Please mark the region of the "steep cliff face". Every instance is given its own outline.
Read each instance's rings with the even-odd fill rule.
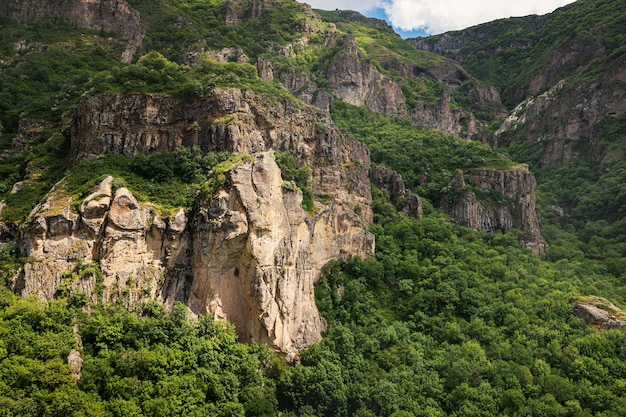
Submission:
[[[278,348],[289,354],[320,340],[324,324],[315,307],[313,284],[318,280],[320,269],[332,259],[346,260],[351,255],[371,256],[374,249],[372,236],[364,230],[364,224],[345,201],[319,207],[317,215],[310,217],[301,207],[301,193],[285,189],[272,152],[256,154],[252,163],[245,164],[231,172],[232,189],[219,193],[217,198],[196,214],[192,225],[193,255],[193,280],[186,300],[192,311],[200,313],[214,313],[217,317],[233,322],[244,340],[254,339]]]
[[[328,109],[334,97],[356,106],[363,106],[387,116],[412,120],[416,126],[438,130],[472,140],[487,141],[484,122],[478,121],[472,112],[489,113],[496,117],[502,117],[506,113],[496,89],[479,82],[453,60],[429,57],[421,59],[423,65],[411,63],[392,49],[378,56],[376,52],[369,53],[353,34],[340,33],[334,23],[323,24],[318,14],[307,14],[308,31],[303,31],[303,36],[292,44],[279,48],[278,55],[293,59],[300,53],[307,57],[298,61],[319,58],[320,62],[307,62],[311,69],[292,68],[281,59],[274,62],[264,57],[258,57],[257,67],[260,78],[266,81],[278,80],[293,94],[308,104],[312,104],[324,110]],[[418,77],[425,77],[428,81],[438,83],[443,90],[441,97],[433,102],[412,98],[409,105],[403,87],[415,82]],[[346,18],[371,25],[382,31],[390,30],[384,22],[366,18],[357,13],[339,12],[335,15],[328,11],[324,19]],[[455,89],[464,90],[458,95],[468,95],[473,103],[471,110],[459,105],[453,97]],[[427,91],[433,87],[422,82],[418,89]],[[315,32],[315,42],[311,42],[312,32]],[[318,80],[325,80],[321,88]]]
[[[212,94],[184,107],[168,96],[143,94],[127,95],[107,94],[84,100],[69,131],[76,161],[108,152],[132,155],[173,149],[178,146],[198,146],[204,151],[231,151],[251,154],[227,172],[228,184],[190,214],[181,209],[173,217],[163,219],[152,205],[140,202],[125,188],[114,189],[112,177],[107,178],[76,208],[59,183],[43,203],[33,211],[19,241],[23,253],[39,260],[26,265],[14,288],[24,295],[34,295],[50,300],[60,288],[85,292],[93,301],[121,300],[128,305],[144,300],[159,299],[168,304],[182,300],[195,314],[209,314],[235,323],[242,340],[256,339],[292,357],[297,351],[319,340],[325,325],[315,306],[313,288],[323,266],[331,260],[344,260],[353,255],[368,257],[374,253],[374,238],[365,228],[372,218],[369,185],[369,155],[364,146],[339,132],[331,123],[312,108],[299,108],[292,102],[238,90],[215,90]],[[276,149],[294,154],[300,163],[312,166],[311,193],[325,196],[324,202],[316,201],[314,214],[303,211],[301,191],[285,185],[273,156]],[[98,261],[102,275],[84,273],[84,265]]]
[[[534,176],[524,167],[506,170],[485,169],[478,169],[457,172],[453,183],[455,197],[453,201],[443,200],[441,204],[443,210],[461,224],[474,229],[490,232],[508,232],[514,227],[522,229],[525,233],[521,243],[536,254],[546,252],[547,246],[540,234],[540,227],[535,205],[535,194],[536,182]]]
[[[543,166],[562,166],[581,156],[590,157],[594,163],[601,164],[605,155],[604,145],[601,141],[600,122],[607,121],[626,112],[626,57],[622,57],[603,73],[597,82],[590,85],[586,83],[568,83],[563,80],[541,95],[527,99],[511,112],[496,134],[496,141],[501,145],[506,145],[513,139],[536,143],[540,144],[541,162]]]
[[[135,10],[124,0],[73,0],[51,1],[34,0],[14,1],[7,0],[0,2],[0,12],[18,21],[33,22],[45,16],[51,16],[79,27],[97,30],[113,31],[119,34],[129,42],[121,58],[122,62],[129,64],[142,43],[145,32],[142,26],[139,13]]]
[[[423,215],[423,209],[420,197],[407,190],[404,182],[399,173],[380,165],[376,165],[371,167],[370,174],[370,179],[373,185],[384,190],[388,193],[390,201],[401,208],[403,213],[408,216],[413,217],[419,220]]]
[[[400,85],[407,82],[401,79],[396,81],[380,73],[379,69],[362,55],[352,35],[338,35],[329,37],[326,43],[330,45],[341,45],[344,49],[330,62],[325,76],[328,80],[334,96],[353,105],[367,107],[376,112],[393,117],[408,118],[416,125],[428,129],[438,130],[448,134],[454,134],[466,139],[486,141],[487,137],[481,125],[472,113],[452,102],[451,91],[466,84],[470,85],[468,93],[474,98],[477,108],[491,113],[498,117],[506,114],[498,93],[494,88],[474,82],[471,76],[456,63],[450,60],[426,67],[421,67],[404,63],[394,59],[386,60],[379,63],[385,68],[396,72],[410,80],[422,73],[435,80],[448,86],[443,92],[439,100],[434,104],[417,101],[415,105],[409,107]]]
[[[300,165],[314,166],[311,190],[315,195],[332,195],[343,201],[349,201],[364,207],[363,216],[366,221],[371,221],[369,184],[368,180],[369,154],[366,147],[336,128],[329,116],[313,107],[297,103],[290,99],[274,97],[236,89],[215,89],[209,94],[188,103],[181,104],[171,96],[155,94],[103,94],[84,100],[77,110],[68,131],[75,162],[109,152],[133,156],[139,153],[148,154],[165,150],[174,150],[180,146],[197,146],[204,152],[226,151],[252,154],[269,150],[293,153]]]
[[[547,15],[498,20],[475,27],[426,38],[413,39],[408,42],[420,49],[439,53],[463,63],[475,75],[497,86],[508,106],[513,109],[497,133],[493,143],[499,147],[526,141],[522,148],[532,148],[533,155],[527,154],[523,157],[540,159],[542,166],[563,166],[580,157],[589,158],[596,166],[605,164],[606,151],[602,136],[602,127],[624,113],[626,96],[625,75],[626,59],[620,48],[623,44],[617,40],[623,31],[623,17],[626,3],[586,0],[569,4]]]
[[[352,35],[344,35],[331,38],[331,42],[344,46],[344,51],[337,56],[330,63],[326,75],[332,91],[339,99],[356,106],[365,106],[376,112],[395,117],[406,117],[407,113],[405,98],[400,87],[393,81],[379,72],[373,64],[364,60]]]
[[[227,25],[236,25],[241,23],[247,19],[256,18],[262,15],[265,11],[269,9],[282,7],[284,5],[282,1],[258,0],[227,0],[224,6],[224,20]],[[310,11],[310,6],[306,5],[304,6]]]

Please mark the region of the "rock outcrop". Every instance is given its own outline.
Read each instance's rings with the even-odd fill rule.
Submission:
[[[279,8],[285,5],[283,1],[279,0],[227,0],[224,6],[224,22],[228,25],[237,25],[248,19],[260,17],[266,10],[274,8]],[[312,10],[311,6],[307,4],[300,4],[303,13],[308,17],[315,17],[319,18]],[[299,28],[306,32],[310,31],[311,27],[306,22],[304,27]]]
[[[74,26],[96,30],[113,31],[119,34],[128,42],[120,60],[125,63],[130,63],[142,43],[145,32],[142,26],[139,13],[125,0],[63,0],[59,1],[29,0],[0,2],[0,12],[19,21],[30,22],[38,20],[45,16],[50,16],[67,22]]]
[[[373,64],[363,59],[353,35],[337,35],[329,39],[333,42],[344,46],[344,51],[336,56],[329,64],[326,76],[333,94],[338,98],[350,104],[357,106],[365,106],[376,112],[393,117],[407,117],[406,100],[399,85],[389,78],[381,74]]]
[[[122,188],[112,191],[113,177],[106,177],[81,204],[78,211],[74,211],[72,198],[65,195],[63,183],[57,184],[42,203],[35,208],[22,231],[19,241],[21,252],[39,261],[25,264],[22,275],[15,284],[15,290],[23,295],[33,295],[45,300],[54,298],[61,285],[67,287],[71,293],[84,292],[92,302],[105,302],[112,299],[121,299],[127,306],[155,298],[165,267],[177,262],[186,249],[183,233],[186,225],[185,213],[181,208],[172,219],[161,219],[156,211],[149,206],[140,204],[128,189]]]
[[[374,249],[372,236],[365,231],[363,222],[346,203],[337,202],[323,207],[312,218],[301,207],[302,194],[283,187],[283,181],[271,151],[254,155],[254,160],[233,170],[230,176],[233,188],[221,192],[211,203],[196,214],[191,227],[193,246],[193,280],[186,298],[190,309],[197,313],[213,313],[218,318],[234,322],[243,341],[253,339],[279,348],[289,355],[319,340],[325,325],[318,312],[314,300],[314,285],[323,266],[333,259],[345,260],[352,255],[371,256]]]
[[[442,209],[459,223],[472,229],[490,232],[509,232],[513,227],[521,229],[525,232],[521,244],[536,254],[546,252],[547,245],[541,235],[539,223],[535,205],[535,195],[536,181],[534,177],[528,170],[526,166],[505,170],[499,170],[486,168],[469,170],[464,172],[458,171],[454,179],[453,189],[449,199],[444,198],[441,203]]]
[[[364,106],[375,112],[396,118],[409,119],[417,126],[459,136],[468,139],[486,142],[488,137],[484,130],[484,123],[477,120],[473,113],[455,104],[450,91],[463,87],[474,102],[474,110],[489,113],[497,117],[503,117],[506,113],[496,89],[477,81],[455,61],[442,58],[435,59],[430,65],[423,67],[403,62],[393,57],[379,62],[378,66],[362,52],[353,35],[337,33],[332,29],[317,33],[322,40],[313,46],[304,35],[296,44],[283,48],[285,56],[293,56],[293,49],[319,48],[324,47],[331,51],[327,62],[321,63],[315,73],[283,66],[260,57],[257,62],[259,77],[265,81],[279,80],[287,90],[300,99],[325,111],[329,109],[333,99],[339,99],[355,106]],[[434,102],[417,101],[414,105],[409,106],[401,85],[423,74],[438,83],[445,84],[441,97]],[[380,66],[403,77],[395,80],[381,73]],[[321,89],[314,79],[320,77],[328,81],[328,85]],[[424,85],[424,89],[432,88]]]
[[[293,153],[300,165],[314,166],[311,190],[315,195],[330,195],[363,207],[363,217],[367,223],[371,220],[369,181],[369,154],[366,147],[335,127],[330,117],[314,108],[286,98],[278,98],[235,89],[216,89],[207,95],[182,105],[173,97],[160,94],[102,94],[84,100],[77,110],[73,121],[68,130],[75,162],[110,152],[131,156],[175,149],[180,146],[197,146],[204,152],[228,151],[252,154],[269,150]]]
[[[400,74],[407,79],[412,79],[421,74],[446,85],[440,98],[434,103],[417,102],[412,106],[408,106],[406,98],[399,83],[386,76],[381,73],[376,66],[363,56],[353,35],[328,35],[326,42],[327,46],[342,46],[343,50],[330,61],[325,77],[329,82],[330,90],[334,96],[352,105],[369,107],[373,111],[393,117],[409,119],[417,126],[459,136],[463,138],[485,142],[487,137],[480,123],[472,113],[454,104],[451,95],[451,90],[468,84],[468,93],[474,98],[476,108],[491,113],[496,117],[505,116],[505,111],[497,91],[493,88],[477,82],[456,62],[441,58],[441,62],[425,67],[407,64],[394,59],[381,62],[381,66]]]
[[[588,324],[599,329],[622,328],[626,327],[626,313],[609,301],[601,297],[593,296],[582,297],[572,303],[574,315],[580,318]]]
[[[387,191],[390,201],[402,210],[405,215],[420,220],[423,215],[423,209],[420,197],[407,190],[401,176],[397,172],[380,165],[376,165],[371,167],[370,174],[370,179],[373,185]]]
[[[504,146],[514,139],[538,144],[542,166],[563,166],[580,156],[589,157],[595,164],[601,164],[605,155],[604,145],[601,141],[601,132],[600,123],[621,115],[626,111],[626,55],[615,61],[611,67],[605,71],[596,83],[588,85],[582,83],[568,84],[563,80],[541,95],[527,99],[514,109],[496,133],[496,143]]]
[[[78,205],[65,193],[62,181],[31,214],[20,239],[21,252],[39,261],[26,264],[14,288],[23,295],[35,295],[43,299],[52,299],[59,290],[82,291],[93,301],[121,300],[127,305],[157,298],[168,304],[182,300],[194,314],[211,314],[234,323],[242,340],[256,339],[292,357],[299,350],[319,340],[325,325],[315,306],[313,287],[323,266],[331,260],[344,260],[353,255],[368,257],[374,253],[374,237],[365,230],[372,218],[369,182],[369,155],[365,147],[333,126],[331,120],[311,107],[299,107],[292,101],[231,89],[219,90],[184,107],[168,96],[144,94],[105,94],[84,100],[69,131],[76,161],[110,152],[133,155],[174,149],[179,146],[197,146],[205,152],[226,151],[250,154],[228,171],[228,184],[191,213],[180,210],[164,219],[156,206],[139,202],[127,188],[115,188],[113,177],[106,178]],[[300,164],[312,167],[311,192],[326,198],[315,202],[315,213],[306,213],[302,207],[302,194],[296,187],[284,185],[273,151],[291,152]],[[101,272],[93,272],[97,263]]]

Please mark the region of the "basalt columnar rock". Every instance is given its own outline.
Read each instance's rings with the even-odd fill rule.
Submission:
[[[122,62],[130,63],[142,43],[145,33],[139,14],[126,0],[66,0],[56,1],[24,0],[20,1],[2,0],[0,4],[0,12],[19,21],[30,22],[38,20],[45,16],[52,16],[63,21],[67,21],[72,25],[83,28],[116,32],[128,42],[126,48],[121,57]]]
[[[442,199],[441,206],[444,211],[461,224],[476,230],[481,230],[489,232],[509,232],[513,227],[521,229],[525,232],[521,244],[536,254],[542,253],[547,250],[547,245],[540,233],[540,227],[535,205],[536,199],[535,195],[536,181],[534,177],[528,170],[525,165],[511,169],[501,170],[484,168],[465,171],[458,171],[454,179],[452,199]]]
[[[76,162],[108,152],[133,155],[174,149],[178,146],[197,146],[205,152],[228,151],[249,154],[228,169],[226,185],[191,212],[180,209],[172,216],[164,219],[156,206],[138,201],[128,189],[116,187],[113,177],[106,178],[83,201],[73,202],[60,182],[31,214],[19,239],[22,253],[39,261],[26,264],[14,287],[21,294],[50,299],[59,291],[83,291],[92,301],[120,300],[128,305],[156,298],[169,305],[180,300],[195,314],[211,314],[234,323],[242,340],[257,339],[292,357],[301,349],[319,340],[325,325],[315,306],[313,287],[323,266],[331,260],[344,260],[353,255],[368,257],[374,253],[374,238],[366,229],[372,218],[369,182],[369,154],[363,145],[339,131],[325,115],[290,100],[225,88],[181,107],[171,96],[143,94],[106,94],[86,99],[77,111],[69,133]],[[307,213],[302,207],[302,193],[292,184],[285,184],[274,158],[274,151],[291,152],[299,163],[312,167],[311,193],[325,197],[315,203],[315,213]],[[95,271],[95,260],[101,271]]]

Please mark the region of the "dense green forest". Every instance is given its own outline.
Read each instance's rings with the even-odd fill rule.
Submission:
[[[186,307],[178,304],[170,313],[157,304],[142,305],[130,312],[120,307],[85,306],[85,298],[61,295],[49,304],[18,297],[4,287],[1,300],[0,410],[7,416],[69,415],[84,416],[160,416],[183,415],[258,416],[285,415],[506,416],[622,416],[626,410],[626,364],[623,332],[618,329],[599,332],[572,315],[571,301],[588,294],[606,296],[622,306],[626,300],[623,271],[612,275],[603,262],[586,259],[573,250],[570,259],[562,255],[558,262],[541,259],[518,247],[516,234],[491,235],[462,228],[432,208],[421,221],[400,215],[382,192],[375,190],[375,224],[371,227],[377,238],[377,256],[366,261],[356,258],[344,265],[329,264],[317,290],[317,303],[329,326],[322,342],[302,352],[299,365],[293,367],[261,345],[237,343],[232,327],[213,322],[212,317],[186,318]],[[84,360],[81,379],[76,382],[65,359],[78,344]],[[16,266],[13,248],[4,243],[1,266],[6,275]]]
[[[598,330],[573,315],[572,302],[601,296],[626,308],[626,181],[624,116],[606,126],[602,137],[615,148],[610,170],[602,171],[584,159],[559,168],[539,168],[528,155],[515,149],[496,149],[432,131],[336,101],[331,110],[333,121],[369,147],[373,161],[400,172],[409,188],[422,197],[425,216],[420,220],[404,216],[383,191],[373,187],[376,256],[327,265],[316,289],[316,302],[329,327],[321,342],[301,351],[297,363],[291,363],[258,343],[239,343],[234,328],[209,316],[189,317],[185,306],[177,303],[169,310],[155,302],[134,306],[92,304],[84,295],[60,289],[52,302],[20,298],[8,288],[8,282],[26,261],[9,238],[0,244],[0,417],[45,416],[415,416],[575,416],[620,417],[626,415],[626,343],[623,329]],[[19,223],[54,184],[64,177],[69,195],[85,196],[104,175],[112,175],[143,201],[153,201],[166,210],[195,205],[215,171],[239,157],[224,153],[203,155],[195,148],[135,157],[108,155],[67,169],[69,142],[63,132],[80,98],[102,92],[165,92],[183,100],[203,94],[217,86],[234,87],[291,97],[280,83],[260,81],[253,64],[217,63],[205,57],[194,68],[179,64],[188,44],[210,40],[212,47],[240,47],[253,59],[296,39],[307,18],[293,1],[241,26],[226,26],[220,16],[224,0],[171,0],[165,9],[148,0],[130,0],[148,23],[143,53],[129,66],[118,62],[124,43],[116,34],[72,28],[47,18],[26,25],[0,15],[2,65],[0,71],[0,201],[6,201],[1,220]],[[459,226],[435,207],[448,193],[455,170],[488,166],[503,169],[516,165],[515,161],[530,163],[538,182],[538,205],[549,250],[540,257],[519,246],[519,231],[492,235]],[[438,59],[406,48],[388,29],[351,14],[322,14],[365,44],[364,53],[374,61],[397,56],[415,63]],[[623,50],[623,35],[614,35],[623,16],[610,12],[619,2],[585,1],[545,27],[575,36],[573,13],[589,16],[593,36],[606,36],[614,56]],[[505,92],[516,89],[528,79],[526,71],[508,79],[492,70],[500,61],[468,62],[468,68]],[[309,208],[313,205],[304,180],[311,174],[286,154],[276,154],[284,176],[301,187]],[[318,65],[336,50],[318,45],[312,52],[280,61],[323,74]],[[436,97],[442,86],[423,77],[416,101]],[[67,358],[76,349],[84,361],[79,375],[73,372]],[[68,272],[80,276],[100,273],[96,262]],[[511,51],[510,69],[529,59],[525,52]],[[178,18],[181,14],[193,24],[181,27]],[[586,13],[597,2],[602,13]],[[419,181],[423,172],[430,172],[429,182]],[[524,26],[513,25],[511,31],[525,31]],[[28,49],[14,47],[24,39]],[[533,40],[536,32],[522,33]]]

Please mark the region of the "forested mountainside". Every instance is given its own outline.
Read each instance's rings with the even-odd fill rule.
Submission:
[[[626,287],[624,69],[624,6],[621,1],[581,0],[546,16],[510,19],[425,39],[403,41],[385,22],[348,11],[318,11],[292,0],[0,0],[0,275],[0,414],[8,416],[161,416],[184,415],[253,416],[621,416],[626,414]]]

